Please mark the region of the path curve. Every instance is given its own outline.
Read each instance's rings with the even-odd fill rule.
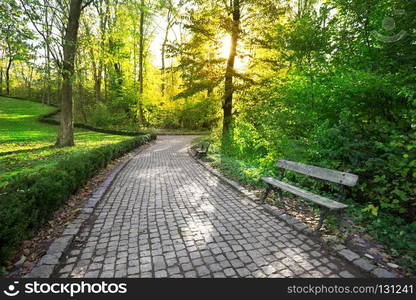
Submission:
[[[330,254],[317,242],[293,230],[286,224],[269,215],[258,205],[244,198],[236,191],[211,174],[188,155],[187,148],[193,136],[161,136],[155,143],[133,158],[118,175],[95,209],[87,225],[83,227],[71,245],[67,255],[57,267],[53,277],[109,278],[114,277],[294,277],[350,277],[363,276],[358,270]]]

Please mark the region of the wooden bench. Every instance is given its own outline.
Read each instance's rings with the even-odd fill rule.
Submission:
[[[204,141],[199,144],[198,148],[195,149],[195,155],[197,158],[201,158],[207,155],[208,153],[211,142],[207,141]]]
[[[358,176],[350,173],[337,171],[285,160],[278,160],[277,167],[281,169],[279,180],[271,177],[263,177],[262,180],[267,183],[267,187],[260,200],[263,204],[271,191],[275,191],[278,195],[280,200],[282,200],[282,191],[287,191],[297,196],[312,202],[320,206],[321,210],[319,222],[316,228],[318,231],[322,226],[323,222],[328,215],[332,213],[339,212],[349,206],[341,203],[346,197],[345,186],[354,187],[358,181]],[[330,199],[310,192],[282,181],[286,170],[288,170],[308,176],[336,183],[340,186],[338,201],[335,201]]]

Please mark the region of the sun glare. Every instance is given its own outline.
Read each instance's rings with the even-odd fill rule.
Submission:
[[[220,57],[224,59],[228,59],[231,49],[231,36],[227,35],[222,38],[221,42],[220,51]],[[242,48],[241,46],[237,49],[238,54],[235,60],[235,69],[239,71],[242,71],[246,69],[248,62],[246,59],[242,59],[239,55],[242,54]]]
[[[220,56],[225,59],[227,59],[229,56],[231,48],[231,37],[228,35],[227,35],[223,37],[221,41]]]

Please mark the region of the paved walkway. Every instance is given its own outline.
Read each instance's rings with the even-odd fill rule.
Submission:
[[[53,277],[237,277],[352,277],[361,275],[358,271],[328,253],[318,244],[306,236],[292,230],[285,224],[263,211],[261,207],[245,199],[236,191],[221,182],[188,156],[186,148],[192,137],[176,136],[164,136],[158,138],[157,142],[132,159],[117,177],[95,210],[88,225],[83,228],[68,252],[68,256],[58,267]]]

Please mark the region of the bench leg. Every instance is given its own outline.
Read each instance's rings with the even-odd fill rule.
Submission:
[[[321,228],[323,224],[323,222],[329,214],[331,212],[327,209],[321,209],[319,222],[318,223],[317,227],[314,229],[317,231],[319,231]]]
[[[342,210],[339,210],[335,212],[335,215],[338,221],[339,226],[339,230],[342,232],[346,230],[345,229],[343,225],[344,218],[342,214]]]
[[[264,193],[263,194],[260,198],[260,202],[263,203],[264,203],[270,192],[271,192],[272,188],[270,185],[268,185]]]
[[[281,189],[275,189],[276,194],[277,193],[279,200],[279,201],[283,201],[283,193]]]

